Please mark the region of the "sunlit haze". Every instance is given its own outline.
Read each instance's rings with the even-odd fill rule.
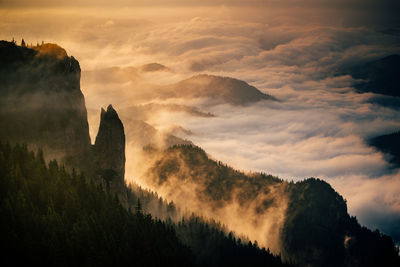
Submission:
[[[133,132],[131,124],[140,119],[164,134],[171,134],[191,141],[205,150],[210,157],[244,172],[260,172],[271,174],[287,181],[298,181],[311,177],[317,177],[325,180],[346,199],[350,214],[357,217],[361,223],[373,229],[378,228],[400,242],[400,171],[389,164],[384,154],[365,142],[369,138],[400,130],[400,109],[379,104],[375,100],[381,96],[371,92],[360,94],[351,86],[356,80],[341,70],[400,52],[399,4],[395,1],[326,1],[322,0],[290,1],[265,0],[234,1],[126,1],[65,1],[62,5],[49,0],[36,1],[2,0],[0,4],[0,39],[20,42],[23,37],[29,45],[44,42],[58,44],[79,61],[82,72],[81,89],[85,97],[92,143],[96,138],[101,108],[111,103],[120,115],[126,132]],[[160,94],[168,86],[199,74],[207,74],[239,79],[276,99],[250,103],[235,103],[203,95],[187,97],[184,89],[172,97]],[[126,179],[145,186],[143,166],[135,142],[127,136]],[[160,106],[156,109],[132,112],[131,108],[152,103]]]

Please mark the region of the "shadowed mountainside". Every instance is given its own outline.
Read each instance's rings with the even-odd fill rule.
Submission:
[[[168,241],[182,249],[172,233],[161,223],[159,232],[153,228],[150,218],[139,224],[147,231],[137,232],[131,216],[134,194],[126,188],[124,179],[125,159],[125,137],[124,128],[115,110],[111,106],[101,112],[99,130],[94,147],[90,144],[85,103],[79,84],[80,70],[78,62],[57,45],[47,44],[34,48],[17,46],[13,43],[2,41],[0,45],[1,68],[0,140],[4,142],[25,143],[34,148],[43,147],[47,159],[54,157],[71,169],[77,168],[87,173],[89,182],[75,173],[70,176],[53,161],[48,168],[42,155],[35,156],[25,147],[12,149],[9,145],[1,147],[0,160],[3,193],[1,201],[8,232],[16,231],[17,235],[6,236],[13,242],[18,242],[18,234],[27,237],[27,249],[35,258],[35,241],[40,243],[45,255],[54,255],[48,244],[55,244],[57,252],[64,256],[62,246],[67,246],[70,250],[104,245],[113,258],[132,250],[127,237],[138,235],[169,232],[167,240],[163,239],[158,248],[161,255],[168,257]],[[260,240],[275,252],[281,252],[285,259],[303,266],[399,266],[399,256],[391,238],[361,227],[356,220],[348,215],[345,200],[326,183],[317,179],[310,179],[297,183],[289,183],[272,176],[263,174],[245,174],[216,161],[210,160],[203,150],[191,145],[177,145],[163,151],[147,148],[147,154],[154,163],[149,171],[146,181],[172,199],[183,208],[220,220],[235,232],[247,234],[250,240]],[[269,262],[273,266],[282,266],[280,259],[251,243],[245,244],[210,225],[192,218],[174,226],[181,240],[198,254],[197,263],[206,266],[259,265]],[[245,83],[234,79],[205,75],[201,75],[181,82],[181,87],[193,90],[191,97],[203,97],[202,92],[233,104],[242,104],[261,99],[270,98]],[[86,243],[75,244],[80,239],[74,239],[64,244],[61,237],[70,236],[70,232],[79,231]],[[104,233],[101,228],[110,226],[113,232],[99,243],[93,233]],[[85,212],[81,221],[74,224],[79,204]],[[51,243],[39,229],[52,229]],[[103,200],[102,186],[110,196],[109,200]],[[32,225],[39,226],[32,231],[33,236],[25,236]],[[138,214],[143,213],[138,199],[135,208]],[[110,204],[114,195],[119,198],[119,203]],[[25,223],[26,217],[33,221],[33,225]],[[16,217],[10,216],[16,211],[22,212]],[[111,240],[112,250],[104,240]],[[93,197],[87,204],[84,197]],[[115,218],[112,225],[106,219]],[[190,262],[186,256],[180,260]],[[206,249],[198,244],[208,244]],[[117,208],[121,203],[126,209]],[[142,237],[144,243],[150,240]],[[124,240],[122,246],[117,240]],[[16,219],[15,223],[6,218]],[[233,96],[240,96],[240,101]],[[98,257],[95,262],[102,262]],[[219,88],[217,92],[211,88]]]
[[[342,72],[346,74],[350,74],[354,78],[363,80],[354,84],[354,86],[358,91],[363,92],[371,92],[391,96],[400,97],[400,83],[399,79],[400,75],[400,55],[391,55],[386,57],[359,65],[354,66],[347,69]]]
[[[383,152],[387,155],[387,160],[395,166],[393,167],[400,167],[400,130],[399,132],[395,132],[390,134],[383,135],[372,138],[368,141],[369,145],[376,147],[378,149]]]
[[[124,95],[124,103],[136,103],[152,101],[159,99],[163,100],[179,98],[184,99],[188,99],[207,98],[216,103],[227,103],[233,105],[246,105],[263,100],[276,100],[273,96],[263,93],[256,88],[243,81],[234,78],[203,74],[197,75],[173,84],[167,85],[157,85],[152,81],[148,81],[140,75],[140,71],[136,68],[132,67],[121,68],[117,67],[88,71],[83,74],[83,83],[88,84],[95,85],[97,90],[101,90],[104,97],[108,96],[112,96],[119,93]],[[101,89],[105,85],[112,85],[119,88],[114,90],[108,87]],[[86,88],[91,95],[90,89]]]
[[[260,91],[255,87],[250,85],[243,81],[232,78],[209,75],[201,74],[182,81],[168,87],[167,91],[171,92],[173,97],[192,98],[208,97],[227,103],[235,105],[244,105],[262,100],[276,100],[275,98]]]
[[[258,236],[257,240],[264,242],[267,246],[281,252],[284,259],[304,266],[396,266],[400,261],[397,249],[392,239],[378,231],[373,232],[359,224],[355,218],[348,215],[346,202],[330,185],[321,180],[312,178],[296,183],[288,183],[272,176],[261,174],[245,174],[235,170],[219,162],[209,159],[203,150],[194,146],[181,145],[172,147],[160,153],[146,176],[146,182],[155,188],[159,188],[170,198],[182,207],[189,205],[195,212],[216,218],[238,232],[246,228],[250,237]],[[149,157],[156,157],[157,153],[150,150]],[[274,224],[268,224],[272,220]]]
[[[0,125],[2,130],[0,138],[0,181],[1,187],[0,208],[2,231],[1,249],[9,256],[18,253],[25,256],[14,260],[14,263],[34,263],[48,265],[89,265],[108,266],[112,263],[129,266],[160,266],[167,263],[176,266],[230,266],[234,264],[240,266],[287,266],[276,256],[252,243],[242,244],[240,239],[235,239],[233,232],[229,234],[215,225],[194,216],[173,224],[170,218],[179,219],[173,204],[148,195],[142,188],[126,187],[124,179],[125,161],[125,135],[123,125],[118,115],[111,105],[100,113],[100,125],[94,146],[90,144],[84,99],[79,86],[80,69],[77,61],[66,56],[66,51],[56,45],[45,44],[40,47],[30,48],[3,41],[0,44],[1,68],[1,100],[4,105],[0,111]],[[158,212],[167,222],[156,221],[143,213],[140,202],[157,204]],[[43,147],[44,154],[40,151],[36,155],[28,150],[28,146],[35,149]],[[47,166],[44,153],[48,161],[54,155],[62,165],[52,160]],[[87,176],[77,174],[75,168],[85,171]],[[86,140],[80,143],[73,138]],[[29,98],[36,93],[38,98]],[[8,141],[14,145],[2,144]],[[206,248],[197,244],[207,244]],[[5,257],[6,262],[13,258]],[[17,143],[29,144],[21,146]],[[196,253],[194,257],[190,250]]]
[[[25,47],[18,46],[10,42],[0,41],[0,57],[1,61],[0,68],[0,124],[8,127],[0,127],[0,138],[12,142],[23,142],[45,149],[47,158],[55,158],[72,165],[84,168],[86,155],[89,151],[90,141],[84,97],[80,89],[80,65],[73,57],[68,57],[64,49],[54,44],[45,44],[32,49]]]
[[[95,145],[91,145],[84,97],[80,89],[80,76],[81,72],[78,61],[72,57],[68,57],[64,49],[55,44],[44,44],[30,48],[22,46],[18,46],[12,42],[0,41],[0,59],[2,63],[0,67],[0,126],[0,141],[14,143],[25,143],[34,150],[41,148],[47,160],[55,159],[66,165],[68,169],[75,168],[85,172],[91,177],[96,177],[95,181],[99,183],[113,183],[114,193],[121,193],[124,186],[125,149],[124,130],[116,112],[110,106],[106,112],[102,112],[98,138]],[[110,172],[116,173],[118,177],[110,176]],[[104,175],[106,170],[109,175]]]

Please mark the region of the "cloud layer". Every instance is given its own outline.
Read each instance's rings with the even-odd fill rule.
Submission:
[[[394,10],[395,1],[355,1],[353,6],[345,7],[342,0],[334,5],[325,1],[309,1],[302,7],[288,8],[285,1],[252,1],[243,7],[243,2],[235,1],[236,5],[222,1],[214,5],[208,2],[202,6],[191,7],[192,3],[183,5],[178,0],[173,7],[166,7],[155,1],[149,6],[142,4],[136,8],[117,6],[93,9],[88,0],[84,6],[71,1],[65,8],[47,7],[48,2],[41,0],[42,6],[22,7],[22,0],[20,8],[5,1],[1,9],[0,39],[23,38],[29,43],[43,40],[58,43],[79,60],[84,71],[116,66],[141,66],[148,63],[157,62],[167,66],[175,72],[153,72],[143,75],[145,82],[135,82],[134,73],[118,82],[98,82],[88,79],[88,72],[83,72],[82,86],[88,109],[97,109],[109,103],[117,104],[117,110],[136,104],[134,96],[139,90],[151,90],[151,83],[165,84],[173,83],[198,73],[228,76],[244,80],[262,91],[278,98],[281,102],[263,102],[245,107],[235,107],[228,105],[211,105],[208,99],[185,100],[175,99],[162,102],[195,106],[217,117],[196,117],[180,112],[159,113],[146,121],[159,129],[181,126],[192,134],[188,138],[205,149],[211,156],[239,169],[266,172],[288,180],[298,180],[313,176],[326,179],[347,199],[350,212],[371,227],[378,227],[400,239],[400,233],[394,229],[400,224],[400,172],[390,169],[382,154],[363,143],[366,138],[400,129],[400,111],[370,103],[375,94],[357,94],[351,89],[352,77],[335,75],[340,68],[400,52],[399,22],[391,13],[372,12],[372,10]],[[128,167],[128,176],[135,177],[135,170]],[[90,128],[97,128],[92,122]]]

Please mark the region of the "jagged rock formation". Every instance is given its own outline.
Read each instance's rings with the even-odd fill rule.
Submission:
[[[122,203],[126,205],[126,187],[124,182],[125,166],[125,138],[124,127],[117,113],[111,105],[109,105],[106,111],[102,109],[99,129],[93,149],[94,153],[95,167],[97,174],[101,176],[105,181],[107,186],[112,192],[117,193]]]
[[[80,90],[80,67],[78,61],[72,57],[68,57],[64,49],[54,44],[46,44],[32,48],[18,46],[10,42],[0,41],[0,126],[0,138],[5,141],[27,143],[33,148],[42,147],[46,152],[46,159],[55,158],[71,166],[84,169],[90,146],[90,140],[84,96]]]
[[[355,219],[348,216],[345,201],[328,184],[316,179],[311,179],[295,184],[289,184],[274,177],[261,174],[248,175],[234,170],[221,163],[210,160],[204,151],[192,146],[175,146],[157,156],[152,172],[151,182],[157,186],[163,186],[165,191],[190,205],[198,204],[199,209],[217,213],[230,205],[232,209],[226,209],[229,222],[236,223],[232,218],[232,210],[241,221],[247,223],[246,228],[252,225],[267,237],[281,237],[277,241],[286,258],[293,260],[301,266],[399,266],[399,256],[391,238],[361,227]],[[80,75],[79,63],[72,57],[68,57],[65,50],[56,45],[48,44],[34,48],[20,47],[10,42],[0,41],[0,141],[24,142],[30,145],[43,148],[48,158],[56,158],[71,167],[75,167],[88,172],[90,177],[96,177],[98,182],[105,184],[111,192],[117,194],[122,204],[126,206],[127,201],[126,188],[124,183],[125,161],[125,138],[124,127],[115,110],[110,106],[101,112],[101,121],[95,145],[91,146],[90,142],[85,104],[79,83]],[[264,99],[270,97],[254,90],[249,96],[242,88],[249,88],[246,84],[236,80],[206,76],[200,76],[182,85],[189,86],[194,90],[191,97],[202,97],[215,94],[214,88],[223,85],[217,93],[219,97],[230,103],[239,104]],[[269,221],[274,223],[269,227],[263,224]]]
[[[17,45],[11,42],[0,41],[0,138],[1,142],[25,143],[34,150],[41,148],[44,152],[46,159],[56,159],[70,169],[74,168],[84,172],[90,177],[104,178],[96,181],[110,186],[110,192],[118,194],[120,199],[126,200],[126,188],[124,183],[125,157],[125,138],[123,125],[114,109],[110,105],[106,111],[102,110],[100,127],[95,146],[92,147],[89,134],[87,115],[84,97],[80,89],[80,82],[81,70],[78,62],[74,57],[69,57],[64,49],[55,44],[44,44],[30,48]]]

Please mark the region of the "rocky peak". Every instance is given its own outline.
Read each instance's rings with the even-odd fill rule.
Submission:
[[[124,181],[125,167],[125,134],[123,125],[117,113],[111,105],[108,105],[107,110],[101,109],[101,114],[99,130],[95,142],[94,149],[97,173],[102,178],[104,179],[111,192],[116,193],[120,198],[122,204],[126,201],[120,197],[126,195],[124,192],[126,189]]]
[[[74,167],[87,172],[88,153],[91,145],[84,97],[80,89],[80,77],[81,69],[77,60],[68,56],[64,49],[54,44],[44,44],[40,46],[32,47],[19,46],[12,42],[0,41],[0,139],[13,143],[26,143],[34,149],[39,147],[44,150],[46,159],[56,159],[70,167]]]

